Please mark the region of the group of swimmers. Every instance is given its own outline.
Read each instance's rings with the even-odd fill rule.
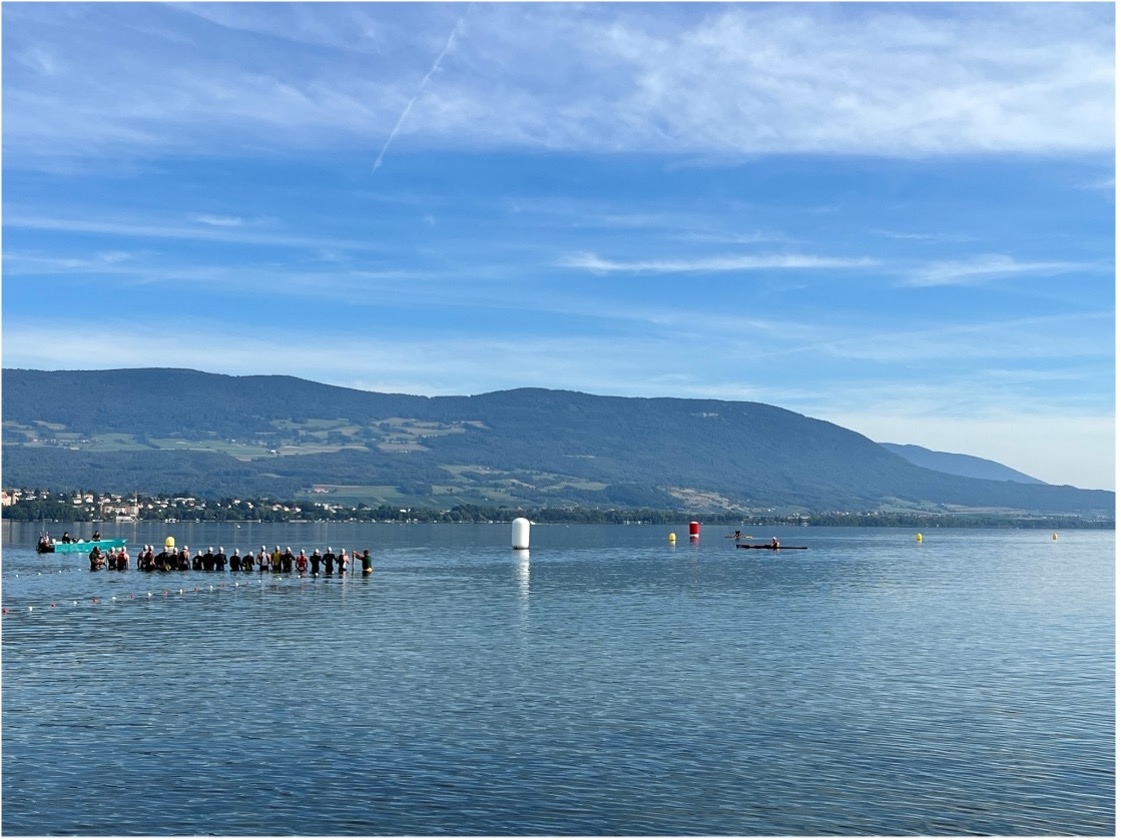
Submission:
[[[344,575],[352,566],[361,565],[362,575],[373,573],[372,560],[369,549],[362,551],[355,550],[350,555],[344,548],[336,555],[329,545],[323,554],[316,548],[309,557],[303,549],[294,555],[289,545],[283,552],[278,544],[271,553],[263,544],[256,554],[250,549],[243,555],[235,548],[228,557],[221,546],[216,553],[211,546],[205,553],[198,550],[192,559],[187,545],[178,550],[166,547],[157,554],[152,545],[145,545],[137,555],[137,568],[142,571],[190,571],[225,572],[228,566],[230,572],[252,573],[253,571],[318,576]],[[130,567],[130,558],[126,548],[102,550],[96,545],[89,554],[90,571],[107,570],[124,571]]]

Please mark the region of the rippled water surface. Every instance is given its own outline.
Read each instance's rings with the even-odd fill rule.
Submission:
[[[510,526],[105,525],[105,535],[158,544],[169,534],[191,545],[371,548],[377,560],[373,576],[321,579],[266,574],[90,572],[82,555],[34,555],[37,527],[4,524],[2,570],[2,830],[8,834],[432,835],[437,834],[1114,834],[1114,533],[936,530],[918,544],[912,532],[887,529],[793,529],[765,532],[809,551],[737,551],[722,529],[707,526],[699,542],[685,540],[686,527],[536,526],[529,553],[510,550]]]

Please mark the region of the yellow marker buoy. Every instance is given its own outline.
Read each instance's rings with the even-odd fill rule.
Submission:
[[[1058,539],[1058,534],[1056,533],[1052,533],[1052,539],[1053,541]]]
[[[921,533],[917,533],[915,538],[917,543],[921,543],[923,540],[923,536]]]
[[[164,542],[165,548],[175,548],[175,538],[169,535]]]
[[[669,542],[673,543],[676,542],[676,534],[672,532],[669,535]]]

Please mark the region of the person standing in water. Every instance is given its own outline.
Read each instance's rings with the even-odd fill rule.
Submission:
[[[361,560],[362,574],[365,575],[372,573],[372,560],[369,549],[362,551]],[[355,556],[357,559],[357,550],[354,551]]]

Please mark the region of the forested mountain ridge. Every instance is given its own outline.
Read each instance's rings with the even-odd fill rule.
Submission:
[[[929,469],[967,477],[1035,484],[1045,484],[1045,482],[991,460],[962,454],[935,451],[914,445],[905,445],[881,442],[881,446],[915,464]]]
[[[174,369],[134,369],[109,371],[2,371],[4,483],[9,486],[92,487],[112,491],[188,492],[202,496],[301,497],[433,506],[469,503],[764,510],[955,510],[966,508],[1090,514],[1113,511],[1113,493],[967,478],[922,468],[855,432],[766,404],[713,400],[605,397],[573,392],[528,388],[472,396],[428,397],[364,392],[283,376],[229,376]]]

